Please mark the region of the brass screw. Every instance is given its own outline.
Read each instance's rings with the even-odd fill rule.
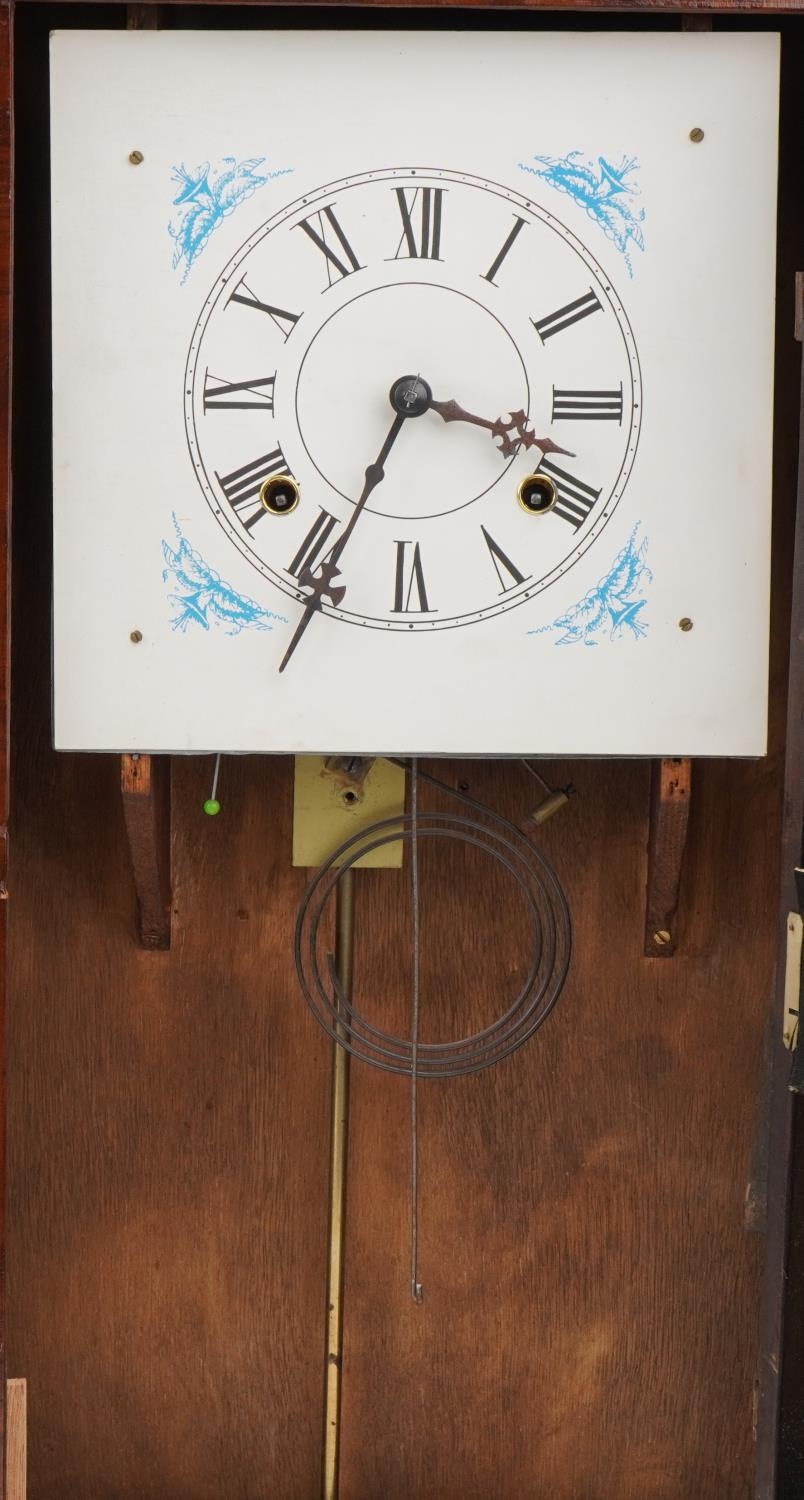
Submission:
[[[692,630],[693,626],[693,622],[691,618],[687,617],[682,617],[678,623],[681,630],[686,633]]]
[[[660,929],[653,933],[653,940],[656,945],[661,946],[667,945],[671,940],[671,935],[669,931],[665,929]]]
[[[144,156],[141,150],[135,149],[130,152],[128,159],[132,165],[140,165],[144,160]]]
[[[139,644],[143,638],[142,632],[136,629],[130,632],[130,640],[135,644]]]
[[[702,128],[698,127],[695,127],[689,131],[689,138],[692,143],[700,143],[704,138],[704,132]]]

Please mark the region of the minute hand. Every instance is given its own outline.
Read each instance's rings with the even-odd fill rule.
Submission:
[[[438,413],[445,422],[462,421],[489,430],[493,436],[501,439],[499,450],[504,457],[513,457],[521,447],[528,448],[536,445],[543,453],[555,452],[571,456],[575,456],[549,438],[537,437],[523,410],[511,412],[507,421],[500,417],[492,421],[469,412],[454,399],[446,401],[431,400],[430,408]]]
[[[280,674],[284,670],[306,630],[314,614],[321,610],[324,596],[328,595],[334,604],[340,604],[346,590],[341,586],[333,586],[333,581],[340,573],[338,561],[371,494],[384,477],[384,464],[407,418],[405,414],[397,414],[376,460],[367,467],[362,491],[355,505],[354,511],[342,535],[327,559],[313,572],[309,568],[302,571],[299,578],[300,584],[309,590],[304,613],[291,640],[279,667]]]

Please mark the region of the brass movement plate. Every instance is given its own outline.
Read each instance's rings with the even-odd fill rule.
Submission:
[[[320,756],[295,756],[294,782],[293,866],[317,867],[326,861],[340,844],[376,822],[403,815],[405,794],[405,774],[402,768],[381,759],[376,760],[361,785],[354,785],[341,774],[326,769],[325,758]],[[355,863],[358,868],[401,868],[403,843],[394,841],[370,852]]]

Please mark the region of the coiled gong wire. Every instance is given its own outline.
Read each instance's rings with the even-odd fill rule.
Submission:
[[[566,978],[572,951],[571,919],[566,898],[552,866],[513,823],[484,804],[418,768],[397,761],[410,771],[413,782],[431,785],[459,801],[466,810],[459,813],[420,811],[412,797],[410,814],[378,821],[342,843],[317,871],[300,905],[295,932],[295,963],[302,992],[314,1016],[327,1035],[354,1056],[378,1069],[408,1076],[446,1078],[476,1073],[510,1056],[528,1041],[554,1008]],[[414,1015],[413,1036],[396,1035],[373,1023],[339,984],[334,957],[322,939],[322,925],[341,878],[366,854],[401,839],[416,854],[423,840],[447,840],[475,848],[501,865],[521,892],[528,918],[529,954],[526,976],[515,998],[491,1024],[472,1034],[444,1042],[425,1042],[418,1037],[418,1015]],[[418,990],[418,953],[414,957],[414,990]],[[417,930],[418,891],[414,889],[414,918]],[[417,878],[418,859],[414,857],[414,882]],[[379,1007],[370,1007],[376,1018]]]

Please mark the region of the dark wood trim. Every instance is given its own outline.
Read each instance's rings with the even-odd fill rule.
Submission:
[[[676,952],[676,919],[681,883],[681,873],[688,828],[692,771],[692,760],[675,758],[654,761],[652,771],[648,873],[645,923],[644,952],[647,957],[670,957]]]
[[[804,794],[804,432],[804,399],[799,469],[799,501],[794,571],[795,583],[791,631],[790,686],[780,907],[778,1025],[772,1040],[773,1085],[771,1106],[766,1260],[763,1289],[759,1380],[756,1500],[776,1500],[778,1430],[783,1301],[787,1251],[787,1217],[792,1109],[788,1087],[790,1056],[781,1045],[781,996],[786,912],[797,904],[792,869],[799,860]],[[0,76],[5,97],[0,118],[0,355],[0,446],[0,545],[6,553],[0,565],[0,614],[6,626],[0,649],[0,918],[0,1017],[4,1011],[7,898],[6,855],[9,802],[8,753],[9,707],[9,663],[10,387],[12,232],[12,0],[0,0]],[[461,0],[406,0],[407,5],[425,12],[459,5],[478,11],[610,12],[626,18],[634,14],[690,17],[692,30],[705,25],[707,15],[780,17],[804,14],[804,4],[793,1],[735,3],[731,0],[665,0],[629,4],[619,0]],[[132,779],[123,774],[127,825],[133,842],[131,817],[146,837],[149,897],[143,909],[143,942],[148,929],[151,947],[169,944],[169,886],[159,874],[158,842],[166,827],[164,812],[157,811],[158,784],[144,788],[142,770]],[[5,1359],[3,1255],[0,1248],[0,1429],[4,1430]],[[5,1179],[5,1055],[0,1047],[0,1178]],[[148,27],[156,13],[157,0],[138,0],[134,25]],[[343,0],[269,0],[272,7],[310,3],[337,7]],[[393,9],[397,0],[363,0],[363,8]],[[4,1191],[0,1189],[0,1247],[5,1244]],[[178,3],[242,4],[243,0],[173,0]],[[0,1500],[5,1494],[4,1463],[0,1467]],[[18,0],[22,4],[40,4],[43,0]],[[145,920],[146,907],[157,914]],[[44,0],[52,5],[71,0]],[[244,0],[260,6],[264,0]]]
[[[553,12],[605,12],[622,14],[665,15],[669,18],[687,13],[750,16],[785,16],[804,14],[804,5],[797,0],[733,0],[647,0],[570,0],[355,0],[354,9],[420,9],[424,11],[436,11],[455,8],[500,12],[526,10]],[[212,5],[223,8],[245,4],[264,9],[280,7],[319,6],[336,9],[345,7],[345,0],[170,0],[175,4]],[[74,4],[76,0],[16,0],[16,4]],[[161,0],[139,0],[143,9],[157,6]],[[109,0],[84,0],[91,4],[106,4]],[[707,29],[697,26],[688,29]]]
[[[121,790],[139,913],[140,940],[143,947],[154,950],[164,950],[170,947],[171,925],[170,818],[170,758],[166,756],[124,755],[121,760]]]
[[[5,1044],[5,1015],[7,972],[7,828],[9,812],[10,674],[10,556],[11,476],[11,372],[13,241],[13,0],[2,0],[0,7],[0,979],[0,1421],[2,1461],[0,1465],[0,1500],[5,1496],[5,1438],[6,1349],[5,1328],[6,1067]]]
[[[771,1077],[768,1132],[766,1235],[761,1305],[757,1408],[757,1447],[756,1500],[777,1500],[783,1327],[786,1284],[794,1095],[790,1093],[791,1054],[783,1044],[784,999],[788,913],[799,909],[794,869],[800,863],[804,817],[804,368],[802,364],[796,522],[793,569],[784,798],[775,996],[769,1041]],[[802,288],[802,277],[797,276],[797,292]]]

